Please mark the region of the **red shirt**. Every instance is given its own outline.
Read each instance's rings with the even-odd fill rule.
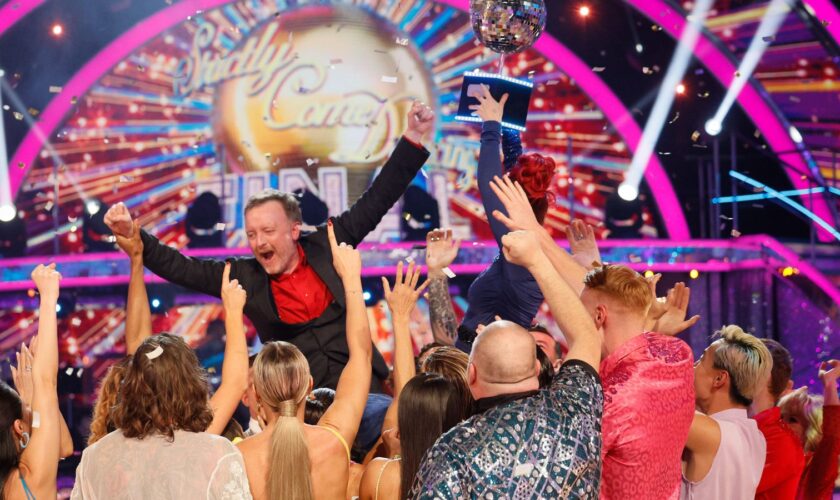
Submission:
[[[279,317],[285,323],[292,324],[308,322],[320,316],[333,300],[333,297],[327,286],[308,263],[304,251],[299,243],[297,247],[299,263],[291,273],[270,277],[272,292]]]
[[[767,455],[760,482],[756,490],[756,500],[793,500],[805,465],[803,448],[798,437],[781,418],[781,412],[779,407],[773,407],[758,414],[753,417],[757,424],[759,430],[765,437],[767,448]]]
[[[602,479],[600,498],[617,500],[638,499],[678,499],[680,495],[681,475],[681,456],[695,412],[694,376],[692,351],[686,343],[678,339],[653,333],[644,333],[628,341],[604,359],[600,365],[604,397],[604,410],[602,422]]]
[[[840,454],[840,406],[836,405],[823,406],[823,421],[822,426],[823,436],[814,453],[807,456],[807,464],[799,485],[797,496],[797,500],[830,500],[838,474],[838,458]]]

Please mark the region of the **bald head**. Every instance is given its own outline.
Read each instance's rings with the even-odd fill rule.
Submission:
[[[471,361],[475,373],[470,376],[471,387],[475,393],[475,385],[481,386],[478,397],[489,397],[488,392],[498,394],[518,392],[530,389],[521,387],[534,385],[535,390],[538,386],[539,363],[536,358],[536,344],[532,335],[525,328],[508,321],[496,321],[487,326],[474,342],[471,354]]]

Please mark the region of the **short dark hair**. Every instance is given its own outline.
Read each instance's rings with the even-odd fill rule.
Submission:
[[[773,359],[773,364],[771,372],[770,383],[769,389],[774,398],[774,402],[777,403],[786,389],[792,374],[793,362],[790,352],[779,342],[772,339],[762,338],[761,340],[770,352]]]
[[[547,354],[538,346],[536,348],[536,357],[540,364],[540,371],[538,377],[540,389],[546,388],[550,386],[553,380],[555,374],[554,372],[554,368]]]
[[[564,357],[563,345],[551,334],[546,326],[540,323],[535,323],[527,330],[530,332],[536,332],[544,334],[550,336],[554,342],[554,348],[555,354],[561,361]]]
[[[244,209],[244,214],[246,214],[252,209],[272,201],[275,201],[281,204],[288,219],[293,222],[302,222],[302,217],[299,200],[292,194],[283,192],[276,189],[268,188],[249,197]]]
[[[335,390],[328,388],[319,388],[312,391],[309,397],[306,398],[305,407],[304,422],[309,425],[317,425],[318,422],[333,402],[335,397]]]
[[[0,380],[0,489],[4,486],[6,481],[13,470],[19,467],[20,453],[16,447],[17,437],[14,430],[14,422],[19,419],[23,418],[22,402],[17,392],[7,384]]]

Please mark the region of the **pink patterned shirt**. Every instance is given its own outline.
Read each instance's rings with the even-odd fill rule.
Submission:
[[[679,499],[681,479],[681,456],[695,411],[695,398],[693,382],[693,354],[686,343],[676,338],[648,332],[633,338],[603,360],[600,366],[604,396],[604,414],[602,422],[603,456],[602,479],[600,495],[601,499]]]

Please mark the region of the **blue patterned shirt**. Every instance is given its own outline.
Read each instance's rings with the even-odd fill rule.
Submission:
[[[599,377],[592,367],[580,361],[572,360],[563,365],[550,387],[541,390],[534,395],[500,405],[455,426],[441,437],[426,454],[413,484],[411,498],[431,499],[486,498],[534,499],[539,498],[598,498],[601,469],[601,420],[603,409],[603,394]]]

